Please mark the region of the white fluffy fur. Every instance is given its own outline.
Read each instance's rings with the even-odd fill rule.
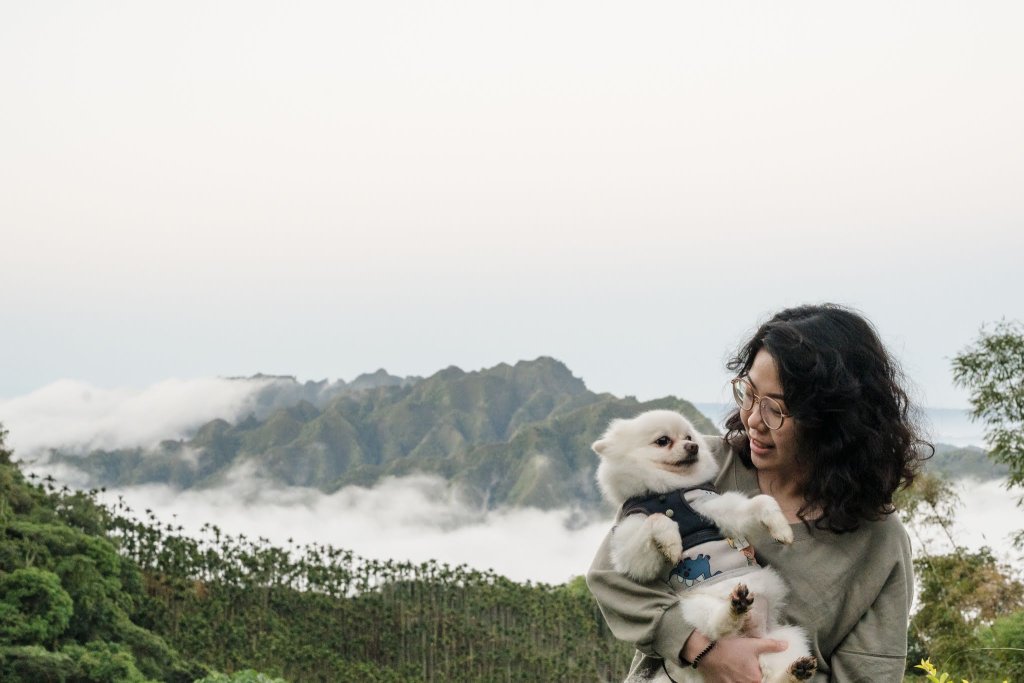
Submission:
[[[601,458],[596,478],[605,497],[618,507],[631,497],[649,493],[665,493],[711,481],[718,469],[705,440],[682,414],[666,410],[651,410],[629,420],[614,420],[592,448]],[[679,600],[686,621],[712,640],[738,633],[787,641],[790,647],[786,651],[760,656],[764,682],[791,683],[797,680],[788,672],[793,661],[810,655],[806,634],[798,627],[780,625],[779,618],[787,590],[781,578],[772,568],[753,568],[741,577],[754,599],[751,611],[737,615],[731,605],[731,595],[737,585],[727,581],[690,587]],[[611,538],[611,557],[614,568],[644,583],[658,577],[666,567],[680,561],[683,550],[675,521],[661,514],[646,515],[631,514],[618,523]],[[774,539],[787,544],[793,541],[793,531],[774,498],[763,494],[751,498],[735,492],[703,498],[693,504],[694,509],[713,520],[727,538],[740,538],[751,534],[757,527],[765,527]],[[689,669],[681,673],[683,682],[703,682],[700,671]],[[668,443],[657,444],[662,437],[668,437]]]

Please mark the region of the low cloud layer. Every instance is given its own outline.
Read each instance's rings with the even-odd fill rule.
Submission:
[[[561,583],[577,575],[584,574],[611,520],[581,521],[569,510],[545,511],[529,508],[479,512],[455,500],[443,479],[424,475],[386,479],[373,488],[349,487],[328,495],[314,489],[277,486],[259,478],[251,469],[238,469],[224,488],[178,492],[160,484],[107,491],[103,499],[112,503],[120,496],[138,514],[151,508],[161,521],[183,526],[187,533],[197,534],[204,523],[213,523],[228,533],[267,538],[276,545],[285,546],[291,538],[296,544],[323,543],[345,548],[367,558],[421,561],[431,560],[492,570],[515,580]]]
[[[9,430],[8,445],[14,448],[18,458],[33,459],[49,447],[83,453],[98,448],[106,449],[153,445],[161,440],[187,437],[197,426],[218,417],[233,421],[246,411],[254,394],[273,380],[265,379],[241,379],[201,378],[187,380],[169,379],[142,389],[117,388],[106,389],[71,380],[60,380],[23,396],[0,401],[0,423]]]
[[[105,501],[114,502],[120,495],[137,514],[150,507],[161,521],[183,526],[187,533],[197,535],[203,523],[213,523],[227,533],[266,538],[283,548],[291,538],[296,544],[323,543],[350,550],[367,558],[421,561],[431,560],[495,571],[514,580],[559,583],[585,573],[612,519],[580,519],[570,510],[543,511],[529,508],[479,512],[457,501],[440,478],[425,476],[386,479],[374,488],[349,487],[329,495],[313,489],[272,485],[249,469],[239,469],[225,487],[209,490],[175,491],[165,486],[144,486],[106,492]],[[1006,490],[1002,482],[965,480],[955,484],[963,504],[956,516],[953,532],[958,543],[973,551],[986,544],[1004,561],[1015,563],[1008,535],[1022,528],[1020,511],[1015,505],[1017,495]],[[948,542],[935,530],[925,530],[913,539],[915,554],[948,552]]]
[[[432,560],[492,570],[513,579],[560,583],[585,572],[612,519],[585,519],[570,510],[543,511],[529,508],[482,512],[461,502],[440,478],[423,475],[385,479],[373,488],[349,487],[329,495],[311,488],[285,487],[262,478],[250,466],[235,469],[224,486],[214,489],[179,491],[160,484],[107,491],[103,499],[112,504],[120,495],[139,514],[149,507],[161,521],[182,525],[188,533],[197,535],[204,523],[213,523],[228,533],[267,538],[276,545],[285,546],[289,538],[298,543],[325,543],[351,550],[367,558],[421,561]],[[187,437],[197,427],[214,417],[235,420],[250,410],[253,397],[271,380],[168,380],[143,389],[101,389],[65,379],[25,396],[0,402],[0,423],[10,430],[9,442],[21,459],[35,460],[46,448],[57,447],[83,453],[90,449],[153,445],[161,439]],[[973,550],[985,544],[1010,562],[1008,536],[1024,526],[1016,498],[999,483],[964,481],[957,484],[963,505],[958,512],[954,531],[957,542]],[[930,411],[931,424],[937,440],[960,445],[981,442],[979,426],[966,420],[962,411]],[[52,474],[59,482],[79,489],[89,486],[82,473],[72,468],[35,464],[33,470]],[[927,532],[915,542],[915,551],[942,552],[947,548],[941,534]]]
[[[987,545],[997,557],[1020,566],[1020,553],[1012,549],[1011,535],[1024,530],[1024,512],[1015,502],[1024,494],[1024,490],[1018,488],[1011,490],[1006,489],[1006,480],[993,480],[981,482],[973,479],[963,479],[952,483],[960,503],[955,512],[951,533],[953,540],[960,546],[973,551]],[[911,526],[915,553],[941,554],[952,551],[951,540],[938,528],[921,529]]]

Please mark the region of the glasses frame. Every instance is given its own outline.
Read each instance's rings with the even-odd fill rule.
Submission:
[[[753,411],[755,404],[758,408],[759,414],[764,425],[770,430],[774,431],[782,428],[785,423],[785,419],[793,416],[784,412],[781,406],[776,399],[768,396],[761,396],[756,393],[753,386],[746,377],[738,377],[731,380],[733,395],[739,409],[744,410]],[[765,403],[770,401],[782,418],[778,426],[772,427],[765,418]],[[737,394],[737,385],[741,383],[746,385],[747,390],[752,398],[751,403],[751,407],[748,409],[743,408],[743,404]]]

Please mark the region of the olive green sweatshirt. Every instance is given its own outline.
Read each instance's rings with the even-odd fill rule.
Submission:
[[[811,640],[811,648],[819,662],[814,682],[856,683],[898,683],[902,681],[906,658],[908,619],[914,589],[910,543],[906,532],[896,515],[889,515],[877,522],[863,522],[857,531],[840,534],[808,528],[802,523],[792,525],[795,541],[787,547],[772,540],[766,533],[747,538],[758,551],[759,559],[776,568],[790,588],[783,620],[806,628]],[[634,644],[638,651],[632,671],[653,667],[652,657],[665,659],[670,671],[679,665],[679,651],[692,630],[683,619],[677,596],[665,577],[640,584],[613,569],[609,553],[610,531],[597,553],[586,580],[610,628],[617,638]],[[719,436],[707,437],[722,467],[715,483],[720,491],[736,490],[752,495],[760,494],[754,470],[747,469]]]

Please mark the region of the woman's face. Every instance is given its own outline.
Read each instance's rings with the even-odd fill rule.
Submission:
[[[772,431],[766,426],[761,416],[758,402],[755,402],[750,411],[740,410],[740,417],[750,441],[752,463],[760,471],[788,477],[797,477],[799,468],[796,459],[796,426],[793,417],[786,417],[781,427]],[[757,396],[767,396],[776,400],[787,415],[789,410],[783,398],[783,388],[779,376],[775,360],[766,349],[761,349],[756,355],[747,377]]]

